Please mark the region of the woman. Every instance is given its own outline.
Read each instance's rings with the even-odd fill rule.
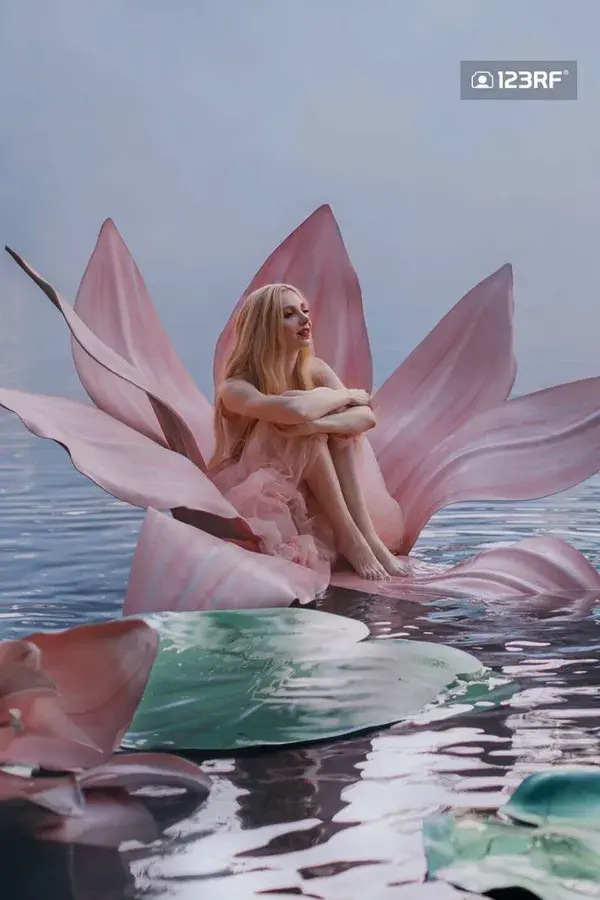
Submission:
[[[403,564],[393,556],[376,532],[361,489],[361,436],[376,424],[367,391],[346,388],[328,365],[313,355],[309,305],[298,290],[287,284],[270,284],[251,293],[242,304],[236,320],[236,343],[225,367],[223,380],[217,393],[214,419],[216,446],[209,468],[214,482],[259,535],[263,551],[313,567],[332,562],[340,552],[362,578],[379,579],[407,572]]]

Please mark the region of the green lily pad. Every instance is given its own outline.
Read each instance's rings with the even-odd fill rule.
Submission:
[[[573,900],[600,896],[600,842],[597,834],[580,832],[566,828],[533,828],[468,816],[455,819],[449,814],[426,819],[423,828],[428,875],[449,883],[461,889],[478,893],[518,888],[528,891],[541,900]]]
[[[577,828],[594,828],[600,831],[600,767],[581,767],[556,768],[545,772],[536,773],[526,778],[519,786],[502,810],[504,814],[515,820],[533,825],[555,824],[572,825]]]
[[[479,661],[465,652],[442,645],[398,639],[363,639],[369,634],[365,625],[344,617],[306,609],[258,610],[153,614],[146,619],[161,632],[161,645],[144,694],[122,746],[137,749],[221,750],[322,740],[397,722],[421,711],[459,677],[483,671]]]

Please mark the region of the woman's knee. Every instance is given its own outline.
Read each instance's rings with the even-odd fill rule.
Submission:
[[[350,435],[328,435],[328,444],[331,451],[336,453],[343,452],[349,453],[354,452],[358,445],[358,436]]]

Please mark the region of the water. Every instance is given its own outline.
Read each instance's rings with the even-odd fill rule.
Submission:
[[[399,603],[339,591],[322,601],[322,609],[361,618],[382,639],[392,635],[452,643],[516,680],[519,690],[498,708],[456,706],[449,717],[395,727],[367,736],[312,747],[207,760],[204,768],[214,776],[215,787],[206,805],[168,829],[163,839],[150,847],[129,843],[117,851],[20,843],[0,846],[0,860],[10,862],[9,900],[43,896],[49,900],[142,897],[176,898],[180,900],[293,896],[421,900],[432,896],[427,885],[417,886],[425,873],[419,826],[425,815],[449,808],[495,809],[526,774],[559,762],[600,763],[599,622],[595,607],[584,601],[521,600],[492,605],[470,600],[431,604]],[[0,637],[16,637],[37,629],[60,627],[119,616],[131,559],[143,514],[113,500],[76,472],[62,449],[28,435],[16,419],[0,414]],[[600,568],[600,479],[596,478],[566,494],[543,501],[503,505],[462,505],[440,512],[421,536],[416,553],[427,560],[450,564],[487,547],[541,533],[567,538]]]

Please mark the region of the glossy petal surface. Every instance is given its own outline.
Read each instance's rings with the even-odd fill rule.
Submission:
[[[414,472],[404,494],[406,525],[405,547],[411,546],[425,523],[436,510],[451,503],[470,500],[521,500],[548,496],[576,485],[600,470],[600,378],[591,378],[554,387],[508,401],[475,417],[442,446],[430,452]]]
[[[164,610],[197,610],[288,606],[296,600],[302,603],[310,602],[328,586],[329,569],[317,572],[282,558],[249,551],[233,543],[223,541],[150,508],[147,513],[133,559],[124,608],[125,615]]]
[[[460,300],[395,371],[375,395],[374,406],[379,425],[368,433],[390,493],[403,505],[418,466],[426,472],[429,455],[454,432],[479,413],[502,402],[508,397],[514,381],[516,368],[512,345],[513,296],[511,267],[507,264],[476,286]]]
[[[514,544],[484,551],[444,571],[411,558],[404,558],[414,573],[410,576],[393,578],[384,582],[371,583],[348,571],[333,572],[331,583],[340,587],[364,591],[393,599],[423,599],[443,595],[474,597],[484,599],[496,599],[522,595],[600,592],[600,575],[586,557],[565,541],[550,537],[528,538]]]
[[[284,282],[297,287],[306,297],[310,304],[313,323],[316,355],[327,362],[348,387],[362,387],[370,392],[372,384],[372,361],[364,317],[360,284],[347,252],[332,210],[327,204],[316,210],[277,247],[256,274],[235,308],[219,338],[215,351],[213,374],[216,386],[220,381],[223,367],[233,347],[234,321],[243,298],[256,289],[269,283]]]
[[[102,762],[116,747],[129,724],[141,696],[156,655],[159,640],[157,632],[144,622],[132,619],[78,627],[64,631],[29,635],[27,641],[39,648],[41,669],[55,685],[55,691],[31,690],[10,697],[12,720],[16,722],[11,734],[5,728],[0,735],[0,762],[63,770],[81,769]]]
[[[173,347],[161,323],[141,274],[122,237],[111,219],[107,219],[104,223],[80,285],[74,307],[83,322],[108,346],[133,365],[146,381],[160,386],[163,395],[188,424],[206,458],[212,453],[212,406],[197,387]],[[131,384],[124,382],[94,360],[73,339],[73,355],[80,379],[93,400],[103,410],[144,433],[148,433],[147,428],[162,436],[162,432],[146,395]]]
[[[422,709],[457,678],[482,669],[476,658],[447,646],[399,640],[357,640],[355,634],[364,633],[361,626],[340,617],[298,608],[283,611],[272,610],[153,615],[150,621],[161,630],[161,648],[145,693],[125,740],[126,747],[186,749],[233,749],[242,747],[276,745],[324,739],[396,722]]]
[[[106,370],[107,375],[119,376],[111,381],[110,392],[120,380],[146,393],[160,423],[163,438],[154,427],[140,429],[150,437],[185,455],[201,468],[205,468],[205,461],[197,442],[185,419],[173,405],[169,391],[154,374],[149,363],[146,371],[142,371],[106,344],[90,329],[69,304],[65,302],[54,288],[15,252],[7,248],[11,256],[42,290],[62,314],[74,338],[93,362]],[[120,392],[116,390],[112,395],[112,404],[108,402],[108,412],[113,413],[120,410]],[[141,420],[132,419],[134,428],[140,427]],[[211,428],[210,418],[205,426]]]
[[[27,778],[0,772],[0,825],[47,840],[117,848],[123,840],[153,841],[161,831],[159,820],[166,811],[168,819],[185,806],[190,807],[190,799],[195,807],[207,797],[212,782],[195,763],[167,754],[140,754],[117,754],[105,763],[76,776],[67,776]],[[155,787],[184,790],[190,797],[183,805],[179,792],[169,810],[168,798],[161,794],[162,799],[133,796],[128,792]]]
[[[67,449],[73,463],[78,470],[116,498],[143,508],[151,506],[163,509],[187,507],[215,518],[217,523],[207,522],[206,527],[218,532],[220,519],[222,528],[241,537],[251,536],[250,529],[230,503],[224,498],[206,475],[188,459],[159,445],[96,408],[70,399],[25,393],[20,391],[0,388],[0,405],[16,413],[30,431],[38,436],[56,441]]]

